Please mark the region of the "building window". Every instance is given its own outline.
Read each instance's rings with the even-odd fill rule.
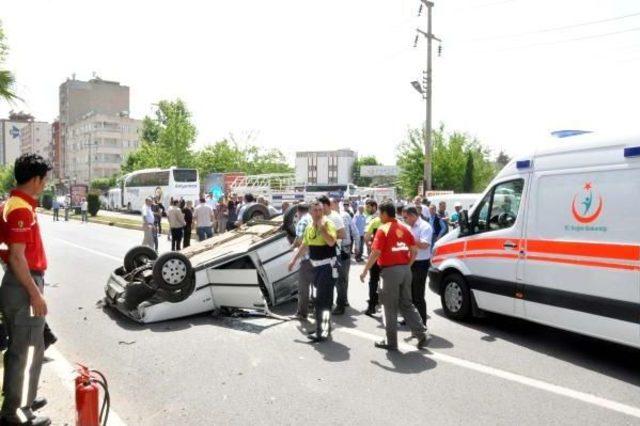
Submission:
[[[307,179],[308,183],[312,184],[316,184],[317,182],[317,156],[312,154],[307,157],[307,164],[308,174]]]
[[[331,154],[328,158],[328,183],[333,184],[337,184],[338,182],[338,160],[337,156]]]

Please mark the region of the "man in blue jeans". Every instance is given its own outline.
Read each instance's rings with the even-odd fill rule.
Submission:
[[[214,218],[214,212],[210,205],[206,203],[206,199],[201,196],[199,205],[194,209],[193,220],[195,223],[197,236],[200,242],[213,236],[213,229],[212,229]]]

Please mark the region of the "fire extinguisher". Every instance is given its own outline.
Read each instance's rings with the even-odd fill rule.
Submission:
[[[104,375],[98,371],[92,370],[81,364],[77,364],[76,370],[78,374],[75,379],[76,415],[76,426],[106,426],[110,408],[110,398],[107,381]],[[104,393],[102,406],[99,410],[99,394],[100,386]]]

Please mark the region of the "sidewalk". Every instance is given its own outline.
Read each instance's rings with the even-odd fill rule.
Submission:
[[[55,348],[51,347],[45,354],[45,361],[43,365],[37,394],[44,397],[48,400],[48,404],[36,414],[47,415],[52,421],[52,425],[57,426],[73,426],[75,423],[75,400],[73,386],[74,388],[74,373],[73,368],[69,365]],[[1,363],[0,365],[0,373],[3,371]],[[0,374],[0,382],[2,378],[2,374]]]
[[[110,226],[114,226],[122,228],[142,231],[142,220],[140,215],[120,213],[118,212],[100,210],[95,217],[89,215],[88,220],[91,223],[95,223]],[[167,235],[170,229],[167,217],[162,217],[162,235]],[[38,207],[37,212],[44,215],[53,216],[52,210],[46,210]],[[82,217],[79,215],[69,215],[69,220],[80,221]],[[192,228],[192,240],[197,238],[196,228]],[[63,209],[59,215],[60,221],[65,222]]]

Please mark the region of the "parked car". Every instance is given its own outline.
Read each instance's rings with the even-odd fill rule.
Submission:
[[[133,320],[143,323],[151,323],[206,312],[215,312],[224,308],[257,310],[269,315],[271,307],[287,302],[297,296],[297,268],[289,272],[288,264],[293,254],[291,243],[295,235],[295,208],[291,208],[286,214],[273,218],[250,220],[238,229],[217,235],[210,239],[195,243],[180,252],[168,252],[158,256],[154,250],[145,246],[133,247],[125,257],[123,266],[116,269],[109,278],[105,288],[105,303]],[[244,212],[248,219],[256,215],[252,208]]]

